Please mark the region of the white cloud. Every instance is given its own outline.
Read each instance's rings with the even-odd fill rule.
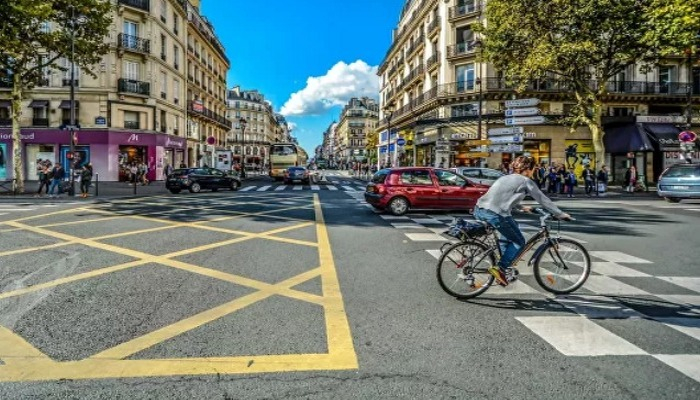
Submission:
[[[297,124],[293,122],[289,121],[287,121],[288,128],[291,130],[296,130],[297,126]]]
[[[371,66],[361,60],[348,64],[341,61],[334,65],[325,75],[317,77],[308,77],[305,88],[292,94],[281,109],[282,114],[291,116],[318,115],[335,106],[344,106],[351,97],[368,97],[377,98],[379,90],[379,80],[377,74],[378,66]]]

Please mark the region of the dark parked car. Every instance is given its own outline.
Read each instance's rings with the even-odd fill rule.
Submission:
[[[203,167],[201,168],[190,168],[176,169],[167,177],[166,184],[166,188],[172,193],[176,194],[181,192],[181,190],[186,189],[193,193],[197,193],[204,189],[210,189],[213,191],[220,189],[228,189],[234,191],[241,187],[241,182],[239,178],[217,169]]]
[[[696,199],[700,198],[700,164],[677,164],[670,167],[662,173],[659,179],[658,186],[658,195],[665,198],[667,201],[676,203],[684,199]]]
[[[302,167],[289,167],[284,173],[284,184],[292,184],[295,182],[300,182],[303,184],[310,184],[310,173],[306,168]]]
[[[473,209],[478,199],[489,190],[488,186],[474,183],[449,170],[424,167],[405,167],[407,168],[384,169],[375,173],[367,187],[364,195],[366,201],[374,207],[382,210],[386,209],[395,215],[401,215],[412,209],[435,209],[468,210]]]

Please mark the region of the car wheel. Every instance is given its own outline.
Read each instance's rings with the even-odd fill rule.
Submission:
[[[682,200],[679,198],[666,197],[665,200],[671,203],[678,203]]]
[[[230,186],[230,190],[233,191],[237,191],[240,185],[237,181],[232,181]]]
[[[388,208],[393,215],[400,216],[404,214],[408,211],[409,207],[409,203],[407,199],[403,197],[395,197],[388,203]]]
[[[178,194],[182,191],[179,189],[170,189],[170,192],[173,194]]]
[[[189,191],[192,193],[198,193],[201,191],[201,187],[199,183],[195,182],[190,186]]]

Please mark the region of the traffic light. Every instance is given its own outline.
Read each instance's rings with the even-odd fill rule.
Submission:
[[[77,145],[78,141],[78,135],[77,131],[74,131],[71,136],[71,145],[73,146]]]

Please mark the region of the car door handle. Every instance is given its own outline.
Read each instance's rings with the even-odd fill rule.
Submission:
[[[446,193],[450,191],[447,189],[442,189],[441,192]]]
[[[405,188],[406,192],[412,192],[415,190],[412,188],[406,188],[406,190]]]

